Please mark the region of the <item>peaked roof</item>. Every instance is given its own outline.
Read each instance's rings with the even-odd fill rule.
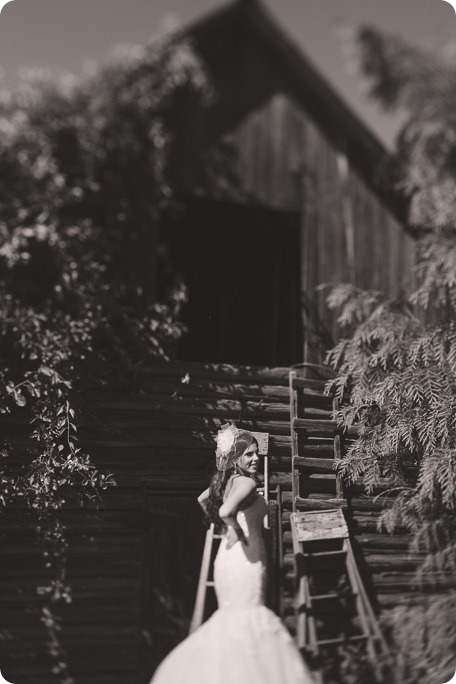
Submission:
[[[198,48],[210,65],[211,57],[227,47],[223,37],[227,31],[232,35],[249,33],[262,40],[273,53],[275,58],[287,75],[296,99],[336,148],[345,153],[351,165],[401,222],[406,223],[406,201],[391,189],[391,156],[384,146],[368,127],[351,109],[304,53],[280,27],[265,8],[260,0],[237,0],[197,22],[187,30],[187,34],[194,37]]]

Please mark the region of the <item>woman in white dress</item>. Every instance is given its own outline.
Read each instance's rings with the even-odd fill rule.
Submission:
[[[159,666],[150,684],[313,684],[313,679],[290,635],[277,616],[264,605],[266,555],[263,537],[263,522],[268,505],[256,491],[256,477],[258,470],[258,444],[250,432],[228,425],[218,432],[216,459],[218,472],[213,476],[210,487],[197,498],[210,520],[222,523],[224,532],[214,564],[214,579],[219,609],[198,629],[174,649]]]

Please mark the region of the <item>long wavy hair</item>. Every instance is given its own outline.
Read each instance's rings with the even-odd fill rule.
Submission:
[[[205,517],[208,524],[213,522],[217,532],[225,531],[226,525],[219,515],[219,510],[223,503],[223,499],[227,484],[231,476],[237,473],[242,474],[237,465],[233,465],[233,467],[223,471],[216,470],[211,479],[209,487],[209,494],[206,509],[206,513]],[[254,437],[253,441],[258,447],[258,442]]]
[[[219,515],[219,510],[223,503],[223,498],[227,484],[230,478],[236,471],[236,467],[235,467],[222,471],[216,470],[211,479],[209,486],[209,494],[206,509],[206,520],[208,524],[213,522],[217,531],[220,532],[226,527],[225,524]]]

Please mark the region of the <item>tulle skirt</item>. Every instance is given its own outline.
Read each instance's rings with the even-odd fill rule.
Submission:
[[[273,612],[263,605],[241,609],[220,608],[198,629],[174,649],[160,665],[153,678],[151,684],[313,684],[313,678],[305,665],[293,640],[280,620]]]

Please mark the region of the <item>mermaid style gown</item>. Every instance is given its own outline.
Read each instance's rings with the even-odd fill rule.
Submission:
[[[265,571],[266,554],[262,535],[263,521],[268,506],[258,493],[253,502],[236,516],[248,543],[236,542],[230,549],[226,549],[227,541],[223,536],[214,564],[214,579],[219,608],[205,623],[182,642],[166,657],[157,670],[150,684],[313,684],[313,678],[305,665],[293,640],[279,618],[264,605]]]

